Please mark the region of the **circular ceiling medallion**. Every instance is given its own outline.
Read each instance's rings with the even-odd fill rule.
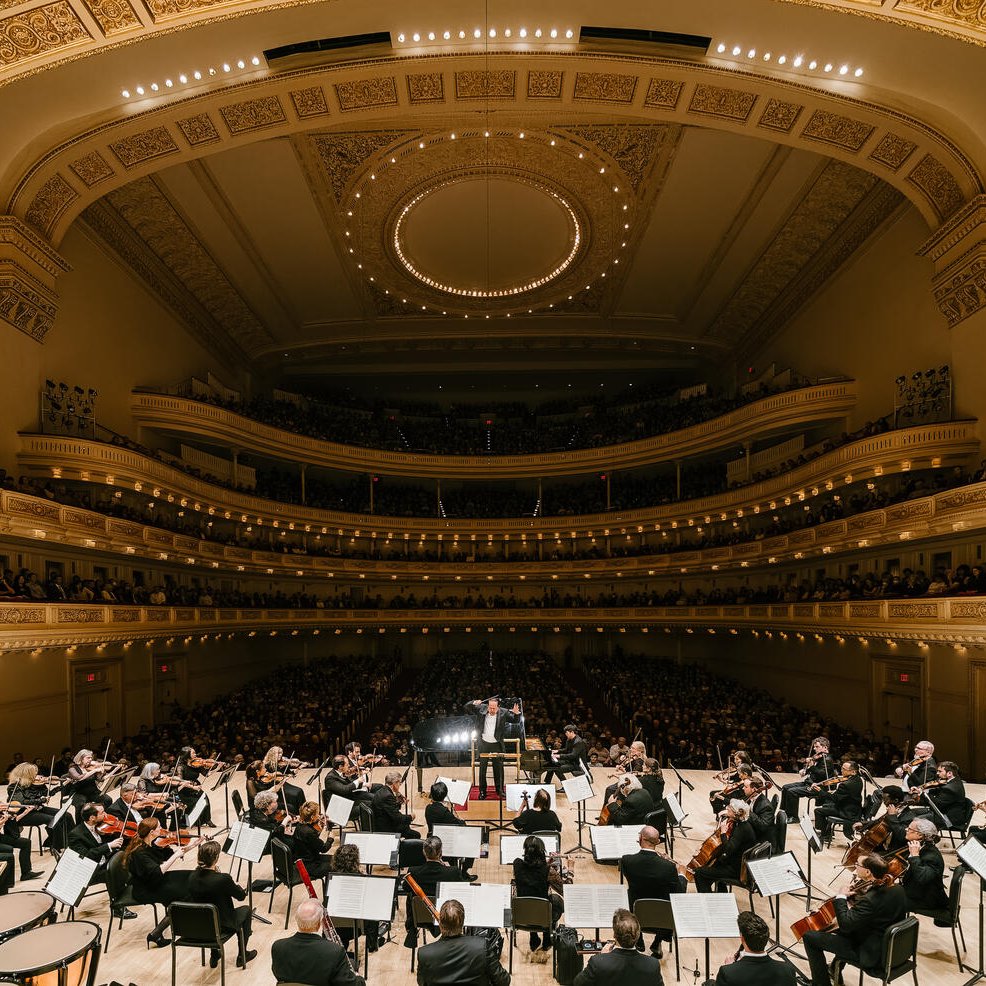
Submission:
[[[562,194],[530,176],[502,171],[456,175],[415,194],[399,210],[393,230],[393,248],[400,263],[416,280],[444,294],[475,298],[500,298],[524,294],[550,282],[563,273],[578,256],[584,235],[576,212]]]

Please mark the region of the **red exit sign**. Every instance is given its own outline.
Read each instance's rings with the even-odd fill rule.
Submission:
[[[89,672],[86,676],[87,683],[91,683],[96,681],[96,674],[93,672]]]
[[[899,675],[899,681],[902,683],[906,683],[910,682],[910,674],[902,672]]]
[[[169,665],[165,664],[161,664],[159,667],[159,672],[163,674],[166,673],[170,670]]]

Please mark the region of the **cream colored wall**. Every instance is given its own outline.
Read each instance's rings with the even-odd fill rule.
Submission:
[[[14,471],[18,430],[35,430],[38,423],[39,394],[46,378],[99,390],[97,422],[121,433],[135,435],[129,412],[129,393],[133,386],[166,386],[211,369],[236,386],[237,375],[204,349],[132,274],[94,243],[77,224],[69,231],[60,251],[73,268],[57,281],[60,308],[54,325],[41,345],[4,323],[0,323],[0,383],[4,412],[0,433],[0,466]]]

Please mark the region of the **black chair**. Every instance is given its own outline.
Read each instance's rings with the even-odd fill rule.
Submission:
[[[302,878],[292,861],[290,848],[280,840],[274,837],[271,841],[271,855],[273,871],[273,883],[270,889],[270,895],[268,913],[271,913],[275,891],[281,884],[289,889],[289,896],[285,913],[285,920],[284,927],[287,928],[292,903],[294,887],[303,882]]]
[[[358,802],[356,806],[357,811],[356,816],[356,827],[359,831],[366,832],[374,832],[374,827],[373,814],[371,806],[362,802]]]
[[[433,915],[427,903],[416,895],[412,895],[407,898],[410,907],[415,928],[414,939],[411,950],[411,972],[415,971],[416,952],[419,945],[420,936],[427,936],[427,929],[436,927]]]
[[[940,831],[948,834],[951,841],[952,848],[956,849],[956,834],[961,842],[967,838],[967,830],[975,811],[975,805],[971,799],[966,798],[963,813],[958,823],[941,827]]]
[[[398,881],[404,872],[412,867],[424,865],[426,861],[423,852],[423,839],[401,839],[398,844]]]
[[[884,986],[909,972],[913,975],[914,985],[918,986],[916,967],[919,923],[915,917],[908,917],[886,929],[883,938],[881,966],[860,970],[859,983],[862,986],[864,974],[880,980]]]
[[[242,818],[244,811],[244,804],[243,799],[239,791],[234,789],[231,793],[231,798],[234,810],[237,818]]]
[[[779,855],[784,853],[786,849],[786,838],[788,822],[788,817],[785,810],[781,809],[776,812],[772,835],[772,855]]]
[[[514,896],[511,900],[511,924],[509,939],[508,971],[512,974],[513,953],[517,931],[541,932],[546,936],[550,936],[552,927],[552,912],[550,902],[547,898]],[[555,970],[555,952],[552,948],[552,975]]]
[[[127,870],[123,865],[123,854],[119,852],[110,857],[106,870],[106,887],[110,905],[104,949],[104,953],[108,953],[115,914],[114,911],[120,910],[119,926],[122,930],[123,921],[122,912],[124,908],[134,908],[142,906],[153,906],[155,926],[158,922],[157,904],[143,905],[136,901],[132,894],[131,879]]]
[[[769,842],[764,841],[754,845],[745,851],[742,856],[739,876],[735,878],[719,878],[716,883],[730,887],[739,887],[747,891],[749,896],[749,910],[754,911],[753,894],[756,887],[748,867],[748,862],[769,858],[771,851],[771,846]]]
[[[640,925],[642,933],[656,933],[660,931],[668,930],[672,932],[672,946],[675,954],[676,978],[680,982],[680,960],[678,940],[670,901],[660,899],[642,898],[634,902],[633,913]]]
[[[961,973],[964,967],[959,950],[959,939],[956,935],[956,928],[962,943],[962,952],[966,951],[966,945],[960,919],[962,880],[969,871],[964,865],[959,865],[953,870],[949,886],[948,903],[947,908],[936,910],[911,907],[911,913],[933,918],[937,927],[950,926],[959,970]]]
[[[172,986],[176,984],[177,948],[182,947],[197,948],[201,950],[201,963],[205,966],[205,949],[217,949],[220,954],[220,966],[221,986],[225,986],[225,958],[224,943],[235,934],[238,939],[240,953],[246,955],[246,950],[242,926],[235,932],[223,932],[219,924],[218,911],[215,905],[202,903],[172,903],[168,909],[172,929],[171,948],[171,958]]]

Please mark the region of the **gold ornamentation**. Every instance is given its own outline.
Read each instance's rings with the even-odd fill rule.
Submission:
[[[178,120],[176,124],[181,131],[186,141],[192,146],[217,142],[221,139],[219,132],[208,113],[202,113],[194,116]]]
[[[456,99],[513,99],[515,95],[516,81],[516,72],[511,70],[465,70],[455,72],[455,91]]]
[[[955,493],[951,493],[941,497],[939,502],[943,508],[957,508],[973,504],[980,504],[986,501],[986,487],[979,487],[981,488],[963,490]]]
[[[41,343],[51,327],[57,312],[57,306],[34,289],[22,270],[13,271],[15,265],[8,263],[0,266],[0,319]]]
[[[887,132],[881,139],[874,150],[869,155],[870,159],[882,164],[896,172],[906,161],[917,147],[915,143],[892,132]]]
[[[220,112],[231,134],[235,135],[253,131],[284,123],[286,119],[279,99],[275,96],[267,96],[256,99],[248,100],[220,107]]]
[[[102,181],[113,176],[114,172],[112,168],[105,160],[98,151],[92,151],[81,158],[71,163],[70,167],[74,174],[90,189]]]
[[[110,532],[123,534],[132,537],[140,537],[144,529],[138,525],[116,520],[107,520],[106,529]]]
[[[54,3],[0,19],[0,67],[13,65],[21,61],[54,52],[72,45],[92,40],[92,35],[88,32],[67,0],[59,0]]]
[[[818,604],[819,614],[820,617],[841,617],[843,610],[843,603],[838,603],[824,602]]]
[[[182,18],[192,13],[228,3],[228,0],[143,0],[156,23]]]
[[[173,137],[166,127],[160,126],[122,139],[109,145],[110,149],[125,168],[130,169],[148,160],[178,152],[179,148]]]
[[[445,102],[444,82],[442,73],[438,72],[429,73],[409,74],[407,80],[408,97],[412,104]]]
[[[954,177],[942,163],[931,154],[926,154],[907,177],[907,181],[924,193],[941,219],[947,219],[964,203],[964,196]]]
[[[25,221],[43,233],[48,234],[64,210],[78,198],[78,194],[60,174],[55,174],[45,182],[32,201],[25,215]]]
[[[12,496],[7,499],[8,510],[12,513],[22,513],[39,519],[59,521],[59,507],[32,499],[24,499]]]
[[[857,153],[874,131],[874,127],[868,123],[823,110],[815,110],[802,131],[801,137],[838,146]]]
[[[860,531],[875,526],[882,526],[884,522],[882,515],[878,512],[849,519],[848,526],[850,532]]]
[[[666,124],[626,124],[624,125],[573,127],[559,131],[575,138],[580,143],[593,145],[613,160],[624,173],[635,190],[641,185],[665,143],[672,125]]]
[[[146,611],[146,622],[168,622],[170,618],[170,611],[167,609],[148,608]]]
[[[578,100],[615,102],[629,104],[634,98],[638,77],[634,75],[586,72],[577,72],[575,77],[574,98]]]
[[[328,115],[328,108],[324,92],[320,86],[314,86],[300,90],[291,91],[290,95],[297,115],[300,120],[318,116]]]
[[[113,611],[113,618],[115,622],[140,622],[141,616],[141,612],[139,608],[125,608],[115,607]]]
[[[968,260],[960,270],[950,270],[946,276],[940,280],[936,276],[934,291],[935,301],[951,328],[986,307],[986,256],[980,251],[978,256]]]
[[[792,130],[803,109],[802,105],[771,98],[767,103],[757,125],[762,128],[788,133]]]
[[[311,145],[321,164],[337,202],[342,203],[349,180],[374,155],[386,148],[408,137],[411,131],[371,131],[352,133],[317,133],[311,136]]]
[[[930,499],[923,499],[886,508],[886,517],[888,521],[904,519],[911,517],[927,516],[932,513],[932,503]]]
[[[652,78],[649,83],[644,102],[644,106],[672,109],[676,107],[685,83],[676,80]]]
[[[195,616],[195,610],[188,608],[177,608],[175,611],[175,618],[176,622],[190,622],[194,620]]]
[[[895,11],[909,12],[926,15],[940,21],[955,22],[965,27],[979,31],[986,29],[986,5],[980,0],[899,0],[894,6]]]
[[[880,614],[881,603],[859,603],[851,602],[849,605],[849,619],[872,618],[878,618]]]
[[[810,618],[814,615],[814,604],[795,604],[793,607],[793,617]]]
[[[334,88],[341,111],[349,111],[373,107],[397,105],[398,101],[395,77],[372,78],[335,84]]]
[[[63,516],[64,522],[70,524],[74,524],[96,530],[104,530],[104,518],[87,512],[65,509]]]
[[[21,607],[5,605],[0,608],[0,624],[41,624],[47,621],[44,606],[28,607]]]
[[[527,95],[529,99],[560,99],[562,95],[562,90],[564,74],[562,71],[547,71],[529,70],[528,77]]]
[[[57,607],[56,623],[103,623],[103,609],[94,607]]]
[[[700,84],[695,87],[688,109],[692,113],[745,122],[749,118],[758,96],[754,93],[705,84]]]
[[[754,617],[766,617],[768,614],[768,607],[764,605],[752,605],[748,607],[749,616]]]
[[[921,618],[938,618],[938,609],[935,603],[921,603],[915,602],[899,603],[889,602],[888,607],[888,618],[910,618],[914,619]]]
[[[954,619],[973,619],[979,621],[986,619],[986,603],[982,602],[970,602],[951,600],[949,608],[950,610],[950,616]]]
[[[88,11],[96,21],[105,36],[109,37],[134,28],[142,27],[141,21],[130,4],[127,0],[83,0]]]

